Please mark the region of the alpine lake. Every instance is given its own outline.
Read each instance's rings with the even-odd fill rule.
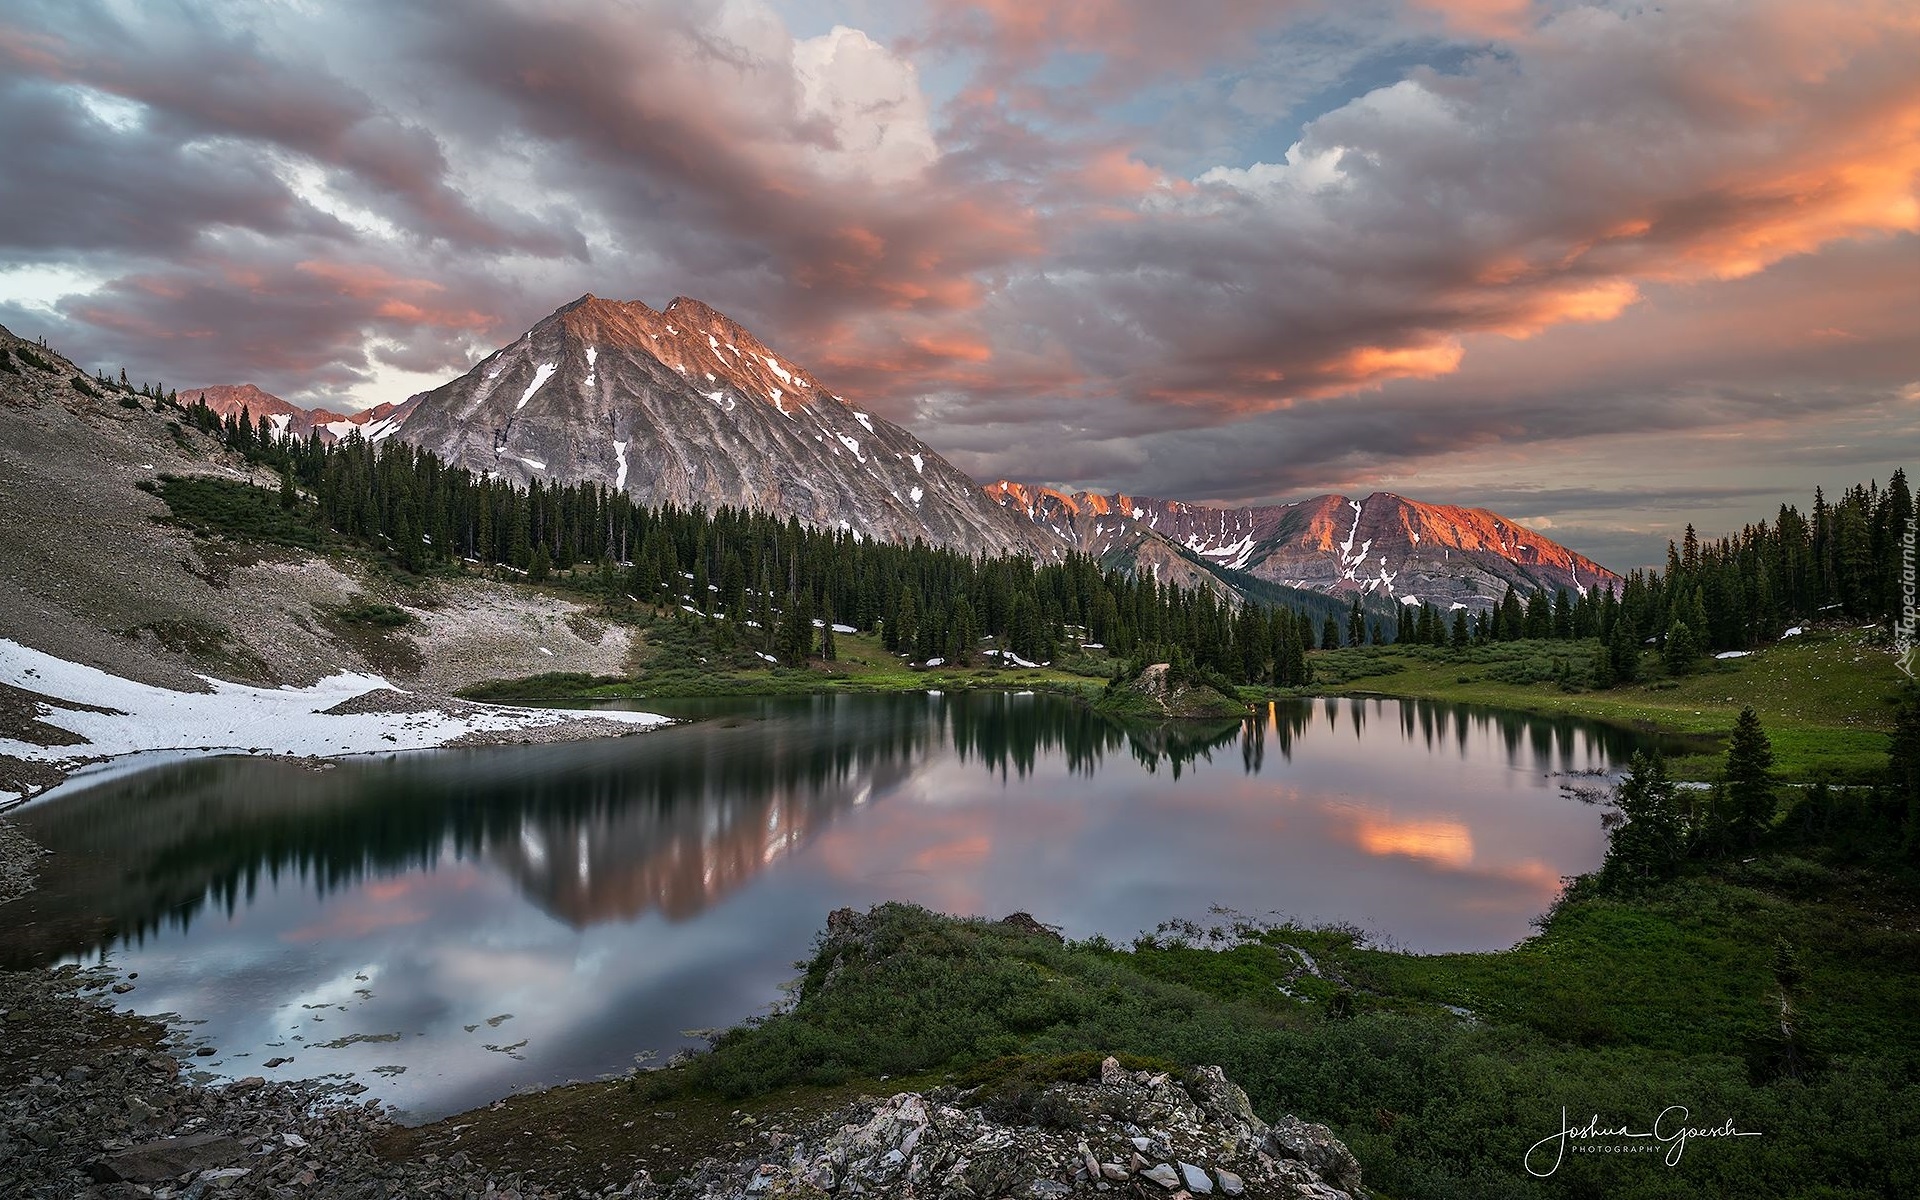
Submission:
[[[1045,693],[968,692],[644,703],[686,723],[621,739],[347,758],[318,766],[256,757],[198,757],[72,782],[10,816],[47,850],[36,893],[9,906],[0,957],[8,965],[106,962],[134,987],[116,999],[143,1014],[168,1014],[209,1077],[345,1077],[414,1120],[434,1119],[528,1087],[621,1074],[704,1044],[706,1033],[777,1007],[832,909],[896,900],[992,919],[1023,911],[1077,939],[1101,934],[1120,944],[1172,917],[1206,921],[1216,905],[1256,919],[1356,925],[1377,943],[1414,952],[1501,949],[1523,938],[1569,876],[1598,865],[1606,839],[1594,793],[1642,740],[1612,726],[1423,702],[1353,697],[1278,702],[1241,721],[1128,727]]]

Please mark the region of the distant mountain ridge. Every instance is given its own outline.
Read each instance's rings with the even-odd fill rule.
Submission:
[[[366,410],[349,414],[301,407],[250,384],[218,385],[180,391],[177,398],[182,405],[191,405],[197,398],[222,417],[240,415],[244,410],[255,423],[264,415],[275,434],[304,438],[317,431],[324,442],[346,439],[357,429],[368,441],[380,441],[396,432],[411,413],[415,398],[398,404],[384,402]]]
[[[1358,500],[1332,493],[1289,504],[1230,508],[1113,493],[1065,492],[1044,486],[1000,480],[983,488],[990,498],[1087,553],[1100,555],[1148,530],[1206,563],[1289,587],[1335,594],[1389,595],[1399,601],[1482,607],[1500,600],[1509,584],[1521,592],[1619,588],[1621,577],[1595,562],[1489,510],[1423,503],[1380,491]]]
[[[1113,493],[1071,492],[1003,479],[981,487],[903,428],[845,402],[809,371],[768,347],[739,323],[696,299],[677,297],[663,309],[588,295],[563,306],[458,378],[409,400],[350,415],[298,408],[251,385],[194,389],[216,411],[266,416],[273,427],[295,435],[401,437],[460,467],[522,483],[600,482],[645,504],[755,508],[867,537],[924,542],[977,554],[1023,554],[1055,559],[1074,549],[1111,568],[1226,594],[1260,587],[1479,608],[1497,603],[1507,590],[1619,588],[1614,572],[1496,513],[1375,493],[1360,501],[1331,493],[1288,504],[1230,508]]]

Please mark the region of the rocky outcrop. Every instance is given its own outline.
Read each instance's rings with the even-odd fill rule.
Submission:
[[[1215,720],[1243,716],[1247,706],[1202,680],[1176,674],[1168,662],[1147,665],[1133,678],[1110,685],[1096,703],[1096,708],[1112,716],[1146,718],[1158,720]]]
[[[1201,1067],[1180,1080],[1167,1073],[1128,1069],[1109,1056],[1093,1080],[1052,1084],[1028,1100],[1027,1110],[1043,1119],[1021,1123],[998,1115],[1005,1107],[988,1103],[989,1087],[910,1092],[859,1101],[800,1131],[762,1133],[763,1152],[743,1158],[705,1160],[673,1184],[643,1183],[637,1195],[663,1200],[769,1197],[872,1196],[919,1198],[1020,1197],[1029,1200],[1098,1195],[1187,1199],[1209,1195],[1357,1200],[1363,1196],[1359,1164],[1327,1128],[1287,1116],[1270,1126],[1254,1114],[1246,1094],[1216,1067]]]

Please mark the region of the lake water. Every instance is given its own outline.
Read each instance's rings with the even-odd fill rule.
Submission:
[[[141,1012],[180,1014],[192,1039],[218,1048],[195,1064],[221,1076],[310,1077],[345,1071],[416,1118],[445,1115],[521,1087],[624,1071],[650,1051],[662,1058],[776,1002],[832,909],[899,898],[947,912],[998,917],[1023,909],[1073,935],[1128,939],[1168,918],[1206,919],[1209,907],[1360,926],[1388,944],[1419,951],[1498,949],[1524,937],[1565,876],[1595,867],[1605,848],[1599,810],[1562,790],[1626,757],[1628,735],[1575,722],[1393,700],[1314,700],[1276,706],[1243,723],[1130,732],[1053,696],[978,694],[835,697],[648,705],[698,720],[664,731],[599,742],[419,753],[343,761],[321,770],[258,758],[212,758],[169,764],[26,806],[12,817],[48,850],[38,893],[5,909],[0,956],[11,963],[106,960],[136,982],[124,1000]]]

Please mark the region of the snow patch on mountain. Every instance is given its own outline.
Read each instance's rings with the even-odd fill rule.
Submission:
[[[556,369],[556,363],[544,363],[537,366],[534,378],[526,389],[516,405],[516,411],[523,409],[532,397],[553,375]]]

